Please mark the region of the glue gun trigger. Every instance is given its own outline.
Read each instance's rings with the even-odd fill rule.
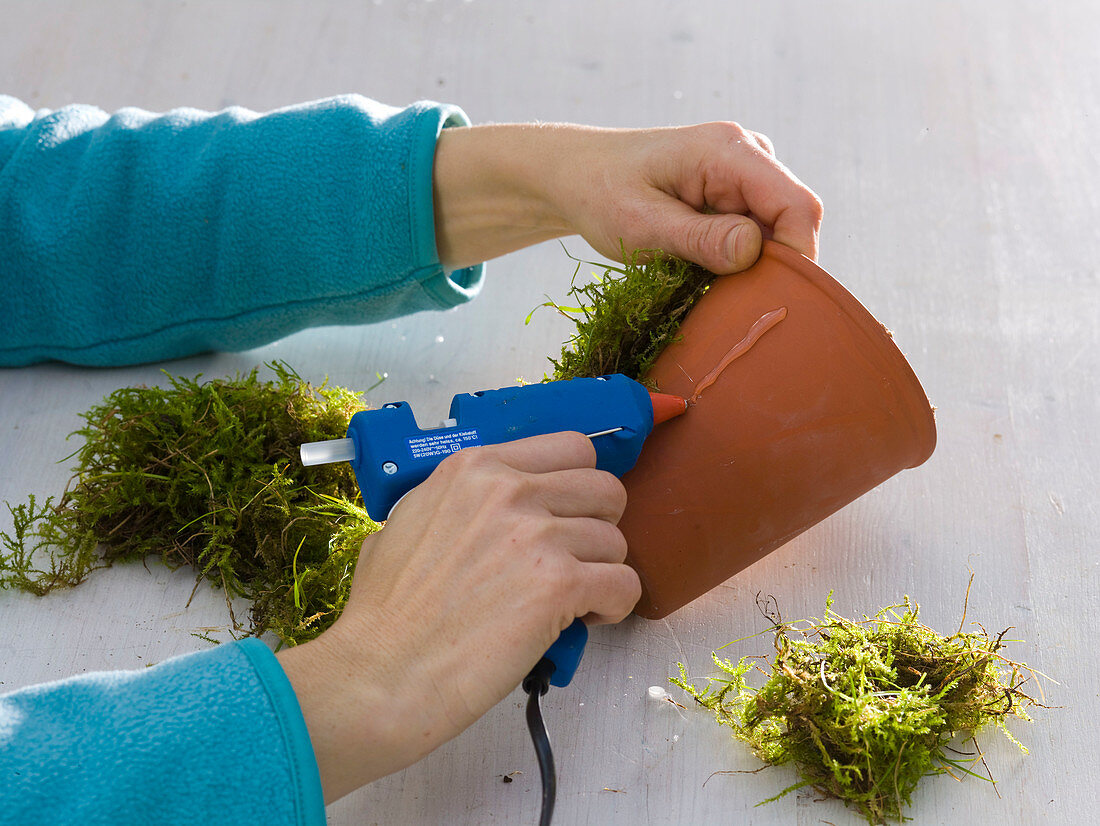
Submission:
[[[622,431],[626,428],[622,426],[617,427],[592,433],[586,434],[585,435],[589,440],[602,436]]]
[[[611,434],[625,430],[623,426],[618,427],[596,432],[589,434],[585,434],[587,438],[592,439],[602,436]],[[397,501],[392,505],[386,517],[386,520],[390,519],[398,506],[415,488],[407,491],[399,497]],[[443,427],[452,427],[456,425],[453,419],[444,421],[440,426]]]

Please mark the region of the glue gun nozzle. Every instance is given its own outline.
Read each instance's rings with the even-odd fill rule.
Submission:
[[[653,422],[655,426],[683,414],[687,409],[687,400],[677,395],[656,393],[650,392],[650,396],[653,408]]]

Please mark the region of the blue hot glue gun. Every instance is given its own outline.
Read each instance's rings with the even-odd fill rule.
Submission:
[[[576,430],[590,437],[597,452],[597,467],[621,476],[633,467],[653,426],[685,412],[687,403],[682,397],[654,393],[622,374],[594,378],[581,378],[454,395],[448,418],[438,428],[420,429],[408,402],[397,402],[353,415],[345,439],[302,444],[301,455],[305,465],[349,460],[355,473],[368,514],[377,521],[385,520],[402,497],[425,480],[444,458],[466,447],[506,442],[536,435]],[[563,632],[544,657],[555,665],[549,682],[556,686],[568,685],[580,661],[587,638],[587,627],[578,619]]]

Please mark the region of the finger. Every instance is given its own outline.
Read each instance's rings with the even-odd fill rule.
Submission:
[[[587,624],[609,624],[619,622],[629,615],[641,597],[641,584],[637,572],[632,568],[624,564],[593,563],[585,565],[584,596],[582,603],[588,610],[582,617]]]
[[[537,478],[538,494],[541,502],[550,513],[559,517],[592,517],[616,525],[620,519],[626,506],[627,496],[625,488],[619,479],[609,472],[588,468],[559,471],[543,474]]]
[[[774,240],[795,250],[813,261],[817,260],[819,249],[819,237],[822,209],[818,200],[816,208],[809,208],[803,212],[783,211],[773,224],[772,235]]]
[[[772,157],[776,156],[774,146],[770,138],[762,133],[750,131],[748,133],[762,150]]]
[[[529,473],[544,473],[579,468],[593,468],[596,462],[596,452],[590,440],[579,432],[561,432],[534,436],[510,442],[465,449],[448,458],[457,459],[469,451],[479,451],[481,456],[500,461],[515,469]]]
[[[759,156],[758,162],[750,166],[741,182],[740,195],[750,212],[770,227],[773,239],[790,247],[812,259],[816,259],[818,251],[818,238],[823,216],[823,206],[820,199],[775,158],[768,156]]]
[[[704,170],[704,183],[700,194],[704,202],[711,210],[721,213],[751,213],[771,228],[774,239],[811,258],[816,258],[823,211],[821,200],[783,164],[775,158],[773,145],[766,136],[747,131],[733,124],[715,124],[711,127],[725,131],[725,151],[716,154]]]
[[[556,520],[551,541],[556,547],[564,550],[581,563],[623,563],[627,554],[627,540],[614,524],[602,519],[582,517]]]
[[[682,201],[670,197],[660,205],[660,212],[650,223],[654,237],[662,239],[656,245],[675,256],[692,261],[717,274],[729,274],[747,269],[759,258],[762,240],[760,228],[750,216],[733,213],[701,213]]]

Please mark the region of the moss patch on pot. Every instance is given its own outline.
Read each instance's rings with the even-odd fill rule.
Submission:
[[[679,259],[657,250],[640,250],[628,255],[624,249],[623,266],[598,265],[578,260],[568,295],[572,301],[567,305],[550,300],[540,306],[553,308],[574,322],[576,328],[557,359],[551,358],[554,380],[622,373],[635,380],[642,380],[664,347],[676,338],[680,326],[690,309],[716,276],[698,265]],[[578,283],[577,277],[583,264],[603,267],[591,282]]]
[[[354,475],[346,463],[309,468],[308,477],[297,456],[300,443],[344,437],[350,416],[364,407],[359,394],[337,387],[309,385],[284,363],[273,363],[271,380],[260,380],[257,370],[233,379],[204,381],[168,375],[168,387],[121,388],[82,415],[85,425],[73,434],[84,440],[75,454],[74,475],[62,497],[8,506],[13,522],[13,532],[0,534],[0,588],[13,588],[40,595],[82,582],[94,568],[158,555],[169,567],[192,566],[198,578],[225,593],[232,617],[232,597],[252,600],[248,634],[273,633],[284,643],[295,644],[316,636],[333,621],[346,602],[361,541],[378,527],[356,503],[359,495]]]
[[[762,666],[758,657],[742,657],[738,663],[712,655],[721,674],[696,687],[680,663],[678,677],[671,680],[700,705],[713,711],[717,720],[769,765],[793,764],[801,779],[763,804],[808,785],[827,797],[837,798],[856,808],[870,824],[905,820],[904,811],[920,778],[934,774],[969,775],[993,781],[974,771],[977,761],[985,762],[973,733],[993,725],[1026,752],[1004,725],[1010,716],[1029,721],[1027,708],[1042,705],[1022,690],[1037,672],[1002,655],[1006,631],[992,637],[982,626],[977,633],[958,632],[944,637],[918,621],[919,608],[908,599],[859,620],[846,619],[832,611],[830,593],[823,620],[783,623],[774,607],[766,612],[773,624],[775,657]],[[747,677],[756,671],[766,679],[758,689],[748,685]],[[969,753],[951,747],[963,738],[974,746]]]

